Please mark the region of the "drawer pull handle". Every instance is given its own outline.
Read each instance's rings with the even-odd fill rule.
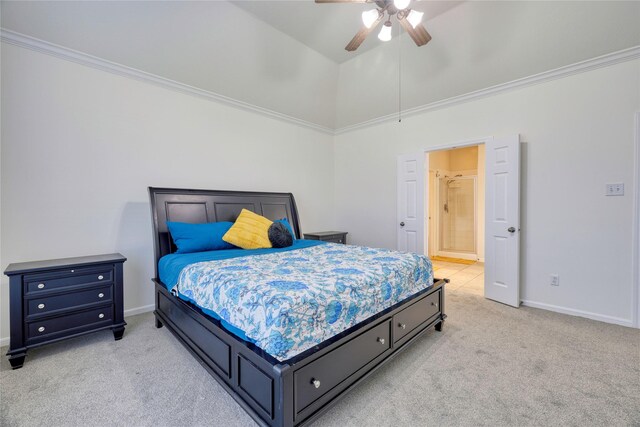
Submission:
[[[401,323],[400,322],[398,326],[402,329],[404,329],[402,330],[406,329],[406,325],[407,324]]]
[[[383,338],[379,338],[381,337],[377,338],[377,340],[379,343],[384,345],[385,343],[385,339]]]
[[[42,326],[38,328],[38,332],[43,332],[45,331],[45,327],[43,326]]]
[[[45,284],[43,283],[38,284],[38,289],[43,289],[45,286]]]
[[[45,304],[41,303],[39,304],[38,304],[37,308],[39,309],[43,309],[45,308]]]
[[[99,293],[98,296],[99,298],[103,298],[104,296],[104,294],[103,293]]]
[[[314,378],[312,378],[311,383],[316,389],[320,387],[321,383],[320,381]]]
[[[99,275],[98,278],[98,280],[102,280],[104,278],[103,275]]]
[[[102,313],[100,313],[98,317],[101,319],[104,318],[104,314]]]
[[[438,304],[435,302],[431,302],[431,305],[437,307],[438,307]]]

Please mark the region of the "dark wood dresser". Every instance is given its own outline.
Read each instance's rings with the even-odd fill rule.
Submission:
[[[305,233],[304,236],[305,239],[314,240],[318,240],[335,243],[345,244],[347,243],[346,238],[348,232],[336,231],[325,231],[323,232],[319,232]]]
[[[127,259],[119,253],[111,254],[10,264],[4,272],[10,279],[10,345],[7,355],[13,369],[22,367],[28,349],[100,330],[111,329],[116,340],[122,339],[126,324],[123,315],[123,264]]]

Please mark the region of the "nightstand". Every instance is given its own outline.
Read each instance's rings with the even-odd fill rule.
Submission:
[[[121,339],[126,325],[123,314],[123,264],[127,259],[120,254],[112,254],[10,264],[4,272],[10,279],[10,345],[7,355],[13,369],[22,367],[28,349],[101,330],[112,329],[115,340]]]
[[[324,231],[326,232],[321,232],[305,233],[304,236],[305,239],[314,240],[319,240],[329,242],[345,244],[347,243],[346,236],[349,232],[335,231]]]

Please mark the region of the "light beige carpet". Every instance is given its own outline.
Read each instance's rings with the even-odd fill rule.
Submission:
[[[314,426],[435,426],[450,425],[473,426],[640,426],[640,331],[526,307],[515,309],[468,294],[447,291],[447,319],[443,332],[430,331],[410,349],[365,381],[316,422]],[[4,355],[0,364],[0,425],[5,426],[246,426],[254,423],[226,392],[206,372],[166,329],[155,329],[151,313],[125,319],[129,322],[123,340],[116,342],[108,331],[30,351],[23,369],[11,371]]]

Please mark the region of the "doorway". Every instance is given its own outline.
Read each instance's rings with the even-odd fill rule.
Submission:
[[[449,290],[467,292],[482,295],[484,287],[484,264],[483,260],[484,230],[480,225],[484,209],[484,188],[479,188],[478,182],[484,183],[484,143],[470,146],[432,151],[425,155],[425,170],[428,170],[426,189],[429,196],[424,198],[427,202],[428,227],[426,227],[428,255],[432,260],[435,274],[450,279]]]
[[[448,261],[442,267],[451,267],[484,261],[484,297],[516,307],[520,306],[520,220],[520,142],[518,134],[501,137],[487,137],[448,144],[412,153],[399,155],[397,159],[397,236],[397,250],[430,255],[438,262],[436,234],[428,232],[437,226],[436,212],[429,212],[436,203],[435,189],[430,189],[429,171],[430,157],[438,152],[465,147],[484,147],[484,151],[478,149],[478,159],[476,169],[476,199],[481,200],[486,199],[475,213],[475,253],[467,254],[471,259],[457,258],[458,263]],[[459,279],[468,278],[477,271],[464,271],[464,267],[458,269]],[[450,163],[446,171],[451,172],[465,169],[458,166],[452,167]],[[463,178],[457,176],[456,172],[448,178]],[[456,247],[458,256],[464,253]],[[436,271],[436,277],[444,276]]]

